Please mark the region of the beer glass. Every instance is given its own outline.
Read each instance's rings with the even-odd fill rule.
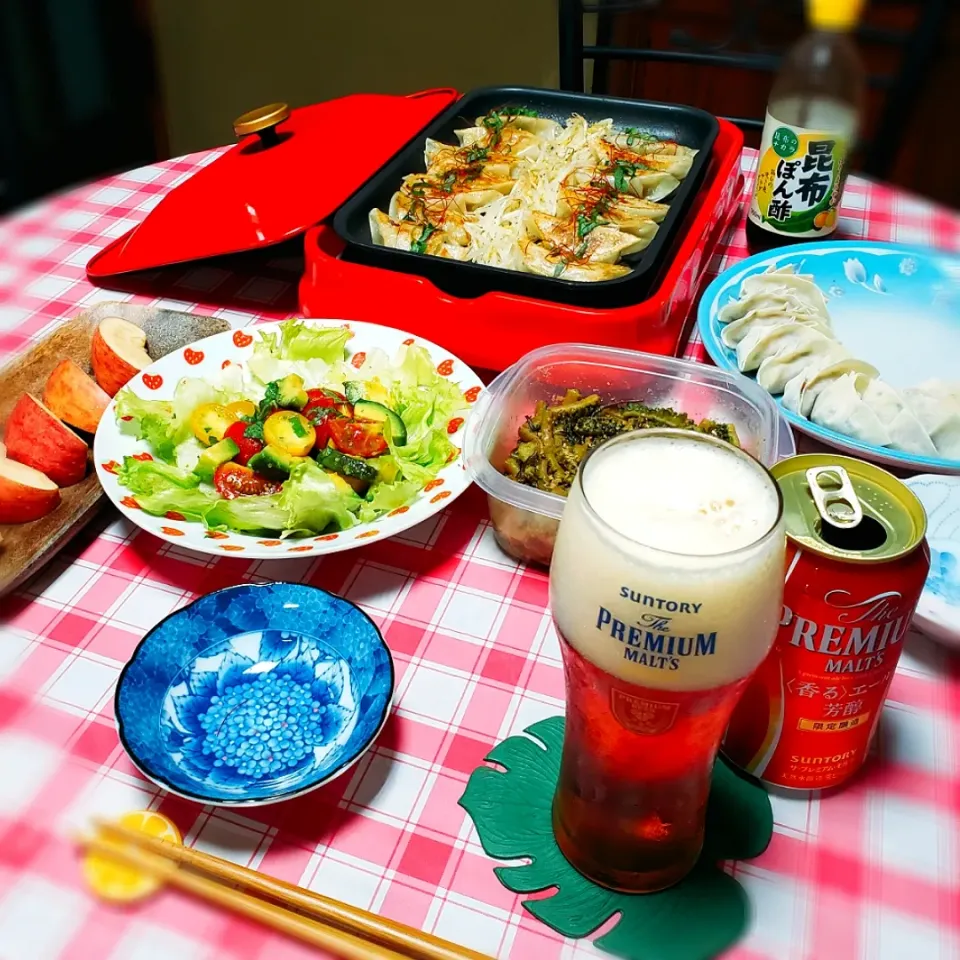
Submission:
[[[712,770],[728,719],[748,680],[768,652],[777,631],[783,591],[785,540],[780,491],[767,469],[743,451],[708,435],[659,428],[622,434],[594,449],[583,461],[563,512],[550,570],[550,601],[563,655],[566,690],[566,723],[560,775],[553,805],[554,834],[565,857],[580,872],[605,887],[628,892],[654,892],[676,883],[692,869],[701,851]]]

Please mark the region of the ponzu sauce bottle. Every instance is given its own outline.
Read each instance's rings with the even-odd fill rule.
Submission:
[[[865,97],[866,79],[861,57],[848,34],[858,22],[864,0],[807,0],[808,18],[813,29],[802,37],[787,53],[771,91],[761,141],[756,180],[747,218],[747,236],[749,248],[757,250],[827,237],[836,229],[839,206],[847,173],[849,155],[854,147]]]

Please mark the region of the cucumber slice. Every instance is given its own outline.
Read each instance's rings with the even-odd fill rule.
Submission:
[[[347,477],[351,477],[370,483],[378,479],[379,474],[376,468],[363,459],[344,454],[328,446],[317,453],[316,458],[319,465]]]

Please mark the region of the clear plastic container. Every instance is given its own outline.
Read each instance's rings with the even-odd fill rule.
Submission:
[[[468,422],[464,448],[467,465],[473,480],[487,493],[495,537],[504,550],[520,560],[544,564],[550,563],[558,524],[566,499],[508,479],[501,471],[505,461],[516,445],[518,430],[540,399],[551,403],[571,387],[585,394],[598,393],[605,403],[631,400],[681,411],[697,421],[708,418],[735,425],[742,447],[767,466],[796,453],[792,432],[771,397],[751,379],[696,362],[600,346],[567,343],[548,346],[529,353],[499,375],[482,394]]]

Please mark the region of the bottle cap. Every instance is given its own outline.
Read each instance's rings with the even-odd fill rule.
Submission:
[[[858,24],[865,0],[807,0],[807,14],[809,23],[819,30],[840,31],[847,31],[852,29]]]

